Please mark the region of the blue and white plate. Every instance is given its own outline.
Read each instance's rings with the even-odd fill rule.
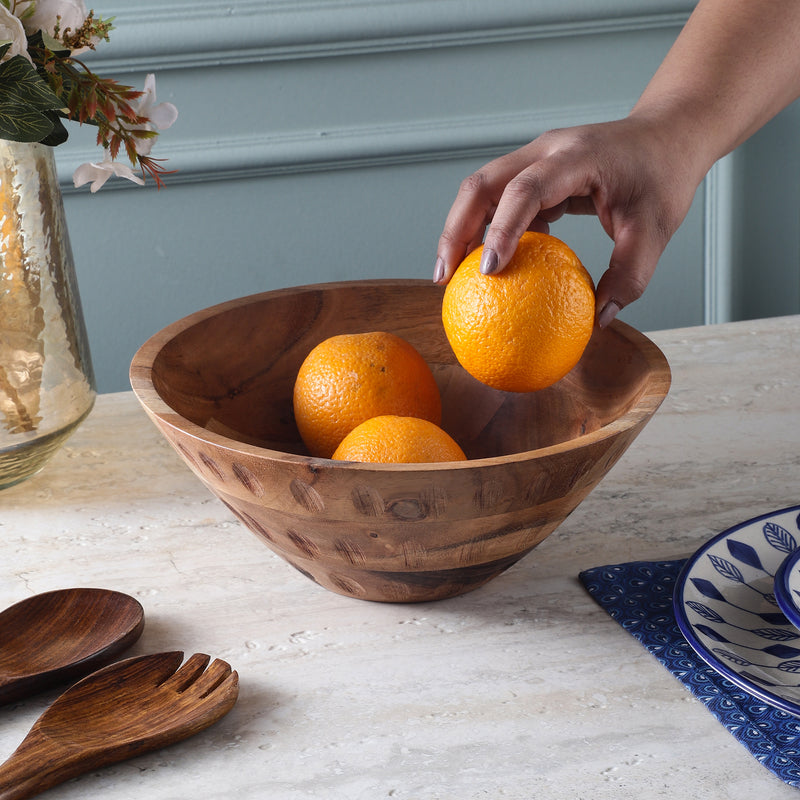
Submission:
[[[774,591],[778,605],[788,619],[796,628],[800,628],[800,548],[791,554],[784,560],[776,573]]]
[[[693,649],[713,668],[736,685],[769,704],[800,717],[800,631],[790,623],[778,605],[775,595],[775,575],[785,559],[800,547],[800,506],[794,506],[749,520],[722,532],[700,548],[686,563],[676,583],[673,601],[678,626]]]

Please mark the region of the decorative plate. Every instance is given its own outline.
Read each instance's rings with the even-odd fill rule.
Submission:
[[[784,560],[800,547],[800,506],[794,506],[746,521],[719,534],[704,545],[687,561],[676,582],[673,603],[678,626],[693,649],[714,669],[733,683],[766,703],[800,717],[800,631],[791,624],[778,606],[774,592],[776,573]]]
[[[776,573],[774,591],[778,605],[791,624],[800,629],[800,549],[797,549],[784,560]]]

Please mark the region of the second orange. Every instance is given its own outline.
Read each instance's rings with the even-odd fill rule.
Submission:
[[[304,443],[312,455],[330,458],[341,441],[353,428],[370,418],[383,415],[409,416],[425,419],[438,425],[441,421],[441,400],[439,390],[429,366],[417,350],[402,338],[387,331],[339,334],[323,341],[310,352],[299,369],[294,388],[293,399],[295,421]]]

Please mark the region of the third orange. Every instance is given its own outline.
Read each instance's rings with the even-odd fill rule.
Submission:
[[[405,416],[383,415],[366,420],[351,431],[338,446],[331,458],[338,460],[378,463],[426,463],[460,461],[467,460],[464,452],[451,436],[438,426],[427,420]]]

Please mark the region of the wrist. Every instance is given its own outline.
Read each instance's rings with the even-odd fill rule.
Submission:
[[[698,186],[715,162],[731,149],[726,136],[722,136],[707,122],[699,109],[693,108],[689,102],[679,98],[674,102],[663,101],[658,103],[650,102],[643,98],[630,112],[628,119],[639,127],[654,144],[654,151],[669,164],[681,170]]]

